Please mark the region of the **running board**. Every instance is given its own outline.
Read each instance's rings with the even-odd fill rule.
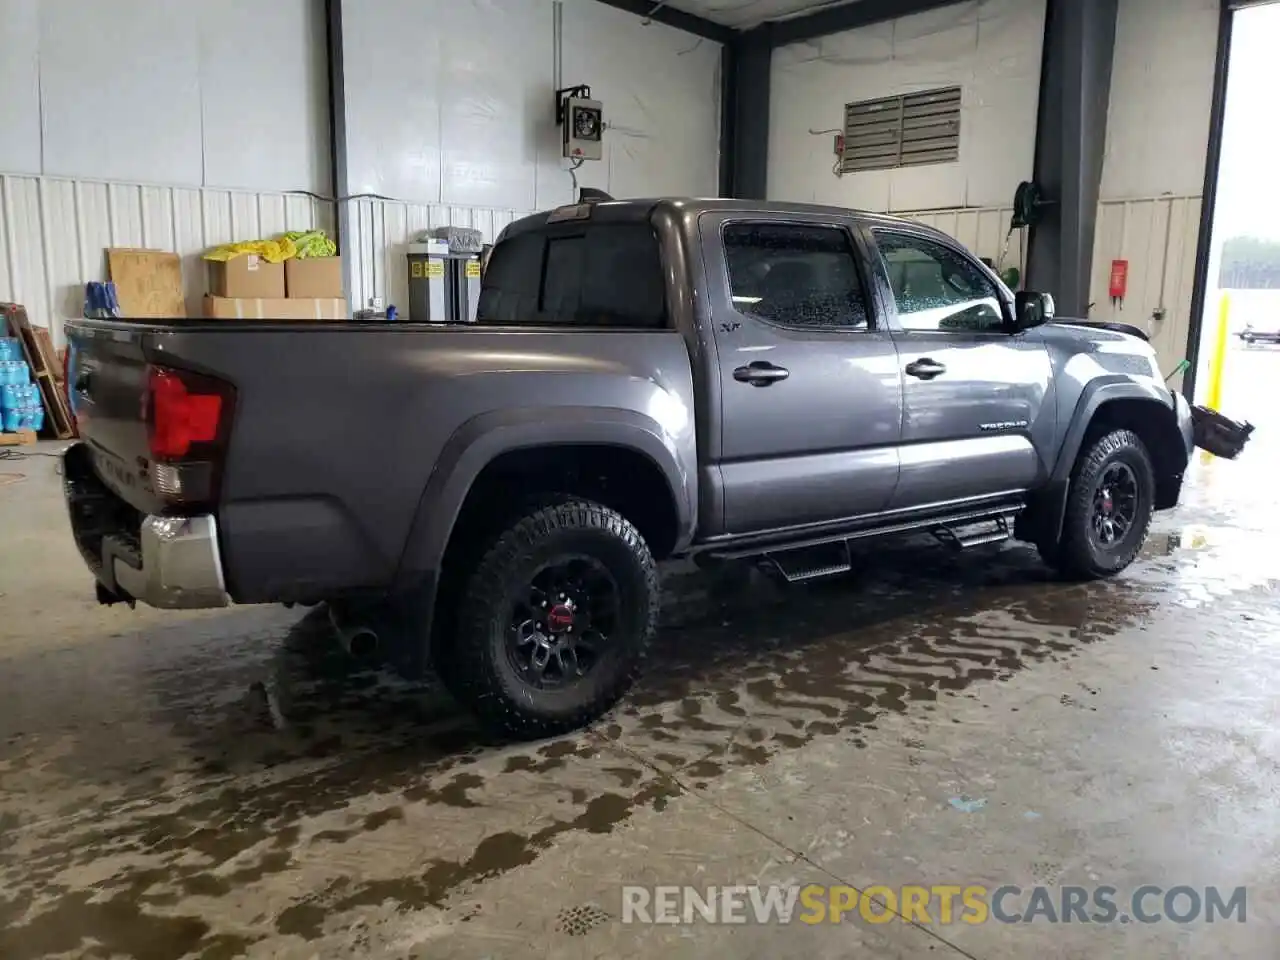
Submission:
[[[731,560],[753,558],[773,558],[779,555],[814,547],[851,543],[859,540],[919,533],[935,533],[940,530],[957,530],[983,523],[1003,523],[1006,533],[999,539],[1006,539],[1012,530],[1014,518],[1025,508],[1025,503],[1005,503],[949,514],[934,515],[875,526],[847,529],[818,536],[800,537],[792,541],[760,542],[738,546],[727,543],[721,548],[712,548],[705,551],[706,556],[719,560]]]
[[[761,561],[773,568],[787,583],[792,584],[848,573],[852,570],[852,560],[848,541],[822,546],[764,554]]]
[[[978,523],[967,523],[962,526],[948,525],[936,527],[932,532],[935,538],[945,545],[961,550],[1005,541],[1011,538],[1016,514],[1006,514]],[[987,522],[995,525],[986,527]]]

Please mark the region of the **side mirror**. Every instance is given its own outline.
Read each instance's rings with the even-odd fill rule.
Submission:
[[[1017,331],[1030,329],[1041,325],[1053,319],[1055,314],[1054,302],[1051,294],[1028,291],[1020,291],[1015,294],[1015,315],[1014,326]]]

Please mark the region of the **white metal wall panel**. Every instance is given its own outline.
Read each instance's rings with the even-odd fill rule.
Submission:
[[[40,5],[40,88],[44,138],[44,174],[164,183],[202,183],[199,68],[198,5],[175,4],[166,0],[45,0]]]
[[[189,314],[197,316],[207,286],[203,251],[228,240],[317,227],[334,230],[333,204],[298,195],[256,194],[17,176],[0,176],[0,300],[24,303],[34,324],[47,325],[60,344],[62,321],[82,314],[84,282],[106,278],[104,249],[115,246],[141,246],[178,252],[183,258],[183,276]]]
[[[44,259],[45,246],[41,226],[41,208],[38,179],[24,177],[0,177],[0,222],[3,226],[4,242],[5,286],[0,289],[0,299],[11,302],[21,302],[27,305],[33,320],[49,314],[52,297],[51,286],[47,281]]]
[[[1216,53],[1220,0],[1119,0],[1101,193],[1103,198],[1200,195],[1203,186]]]
[[[245,187],[260,190],[309,190],[326,195],[332,191],[328,144],[328,83],[323,0],[220,0],[193,5],[200,17],[200,78],[204,170],[202,183],[214,186]]]
[[[260,190],[329,191],[327,91],[323,0],[221,0],[215,4],[159,0],[0,0],[0,172],[131,182],[221,186]]]
[[[41,171],[39,68],[39,0],[0,0],[0,89],[0,170],[34,174]]]
[[[1151,199],[1104,201],[1099,205],[1090,298],[1093,303],[1089,318],[1130,323],[1148,332],[1163,370],[1167,373],[1186,356],[1201,202],[1200,196],[1165,196]],[[1114,260],[1129,261],[1128,292],[1122,307],[1112,305],[1109,295],[1111,265]],[[1158,308],[1164,308],[1164,320],[1156,320],[1153,315]],[[1180,386],[1180,378],[1171,383]]]
[[[443,198],[469,204],[533,206],[539,159],[555,169],[548,136],[554,91],[552,5],[548,0],[365,0],[344,9],[343,33],[348,171],[347,195],[372,193],[411,202],[440,203]]]
[[[1008,203],[1019,182],[1032,174],[1046,0],[973,0],[940,9],[781,48],[774,51],[767,192],[772,198],[821,202],[882,212],[943,208],[981,208]],[[845,103],[956,85],[962,86],[960,160],[955,163],[835,175],[832,131],[842,129]]]

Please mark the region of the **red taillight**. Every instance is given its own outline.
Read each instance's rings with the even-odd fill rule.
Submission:
[[[148,388],[149,398],[148,423],[150,450],[155,458],[166,461],[183,459],[188,456],[193,445],[213,443],[218,440],[227,388],[206,379],[174,371],[150,367]]]
[[[155,493],[173,506],[183,508],[211,505],[217,500],[234,400],[234,389],[224,381],[184,371],[152,366],[147,369],[147,389],[144,395],[143,417],[146,422],[151,459],[149,474]]]

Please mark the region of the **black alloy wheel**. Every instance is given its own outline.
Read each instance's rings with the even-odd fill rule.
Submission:
[[[1133,526],[1137,517],[1139,496],[1137,479],[1132,469],[1122,461],[1113,461],[1107,465],[1095,487],[1091,528],[1096,544],[1104,549],[1111,549],[1124,539]]]
[[[620,603],[618,583],[607,568],[596,559],[584,556],[559,557],[533,575],[526,592],[513,603],[507,649],[511,664],[531,686],[541,689],[554,689],[574,683],[587,676],[598,664],[616,627]]]

